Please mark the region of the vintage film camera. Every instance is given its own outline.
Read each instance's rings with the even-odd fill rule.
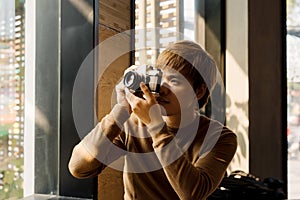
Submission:
[[[126,72],[123,78],[123,83],[131,92],[135,94],[142,93],[142,92],[140,88],[140,83],[143,81],[152,93],[157,95],[159,94],[162,76],[162,72],[161,70],[150,65],[142,65],[134,69]]]

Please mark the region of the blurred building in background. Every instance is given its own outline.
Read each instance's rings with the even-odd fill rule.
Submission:
[[[6,199],[9,197],[18,198],[22,197],[23,191],[22,185],[23,181],[22,177],[23,173],[24,154],[23,153],[24,119],[24,68],[25,62],[24,53],[25,48],[24,39],[24,2],[16,1],[0,1],[0,6],[1,10],[0,17],[0,199]]]

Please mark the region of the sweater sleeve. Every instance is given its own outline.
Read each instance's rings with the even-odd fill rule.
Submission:
[[[128,118],[129,117],[129,113],[124,112],[121,107],[114,107],[110,114],[106,115],[95,127],[95,128],[84,137],[81,142],[74,147],[71,158],[69,162],[69,168],[71,173],[76,177],[81,178],[85,178],[92,177],[98,174],[108,165],[122,156],[125,152],[119,149],[125,149],[125,147],[121,136],[125,135],[124,134],[123,130],[123,125]]]
[[[165,173],[170,183],[180,199],[204,199],[215,190],[221,181],[231,160],[235,153],[237,145],[236,135],[227,129],[224,129],[213,148],[204,156],[199,156],[194,162],[189,160],[186,152],[182,152],[182,149],[174,141],[174,135],[169,133],[165,126],[159,133],[153,136],[153,146],[158,158],[162,164]],[[170,159],[175,158],[179,155],[181,155],[180,157],[170,164]],[[167,145],[171,148],[163,148]],[[173,143],[172,145],[168,145],[168,144]]]
[[[96,127],[85,137],[83,139],[81,142],[84,147],[89,154],[96,159],[102,163],[106,165],[108,165],[114,161],[122,155],[119,149],[124,149],[123,143],[120,141],[120,137],[119,137],[122,133],[122,131],[117,124],[112,118],[111,115],[107,115],[100,123],[98,123]]]

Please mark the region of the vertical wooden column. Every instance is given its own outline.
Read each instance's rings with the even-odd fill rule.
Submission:
[[[115,0],[109,1],[99,0],[99,25],[98,36],[99,44],[109,38],[117,34],[121,33],[132,28],[131,26],[132,22],[131,15],[135,11],[131,9],[131,5],[132,1],[128,0]],[[99,122],[111,109],[111,103],[113,92],[115,86],[122,76],[125,69],[130,66],[131,55],[130,52],[123,55],[121,55],[107,67],[104,73],[101,77],[98,83],[97,92],[97,115]],[[124,190],[123,189],[122,174],[123,173],[110,168],[106,168],[98,177],[98,200],[104,200],[108,199],[112,200],[119,199],[123,199]],[[100,54],[98,60],[100,67],[102,58]],[[111,49],[107,48],[108,53]]]
[[[287,96],[286,91],[286,77],[285,24],[285,1],[279,0],[250,0],[248,5],[249,7],[249,97],[249,133],[250,155],[250,173],[260,177],[274,177],[282,179],[286,182],[287,178],[286,133],[287,129],[286,106],[287,108],[286,100]]]

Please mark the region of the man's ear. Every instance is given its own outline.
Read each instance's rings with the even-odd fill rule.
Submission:
[[[199,100],[205,95],[207,88],[205,84],[201,84],[201,86],[196,89],[196,95],[198,100]]]

